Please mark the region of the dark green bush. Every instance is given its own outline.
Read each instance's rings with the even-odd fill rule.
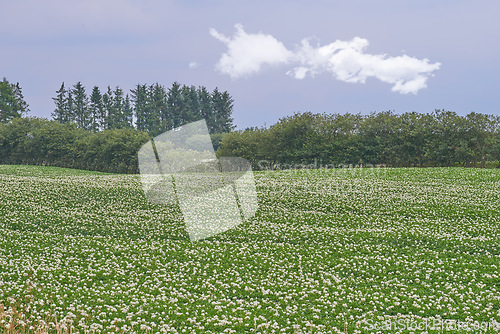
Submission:
[[[12,122],[0,125],[0,164],[24,164],[43,165],[91,170],[114,173],[138,173],[137,153],[141,146],[148,141],[150,137],[147,133],[133,129],[123,129],[107,130],[96,133],[80,129],[73,124],[62,124],[58,122],[35,118],[15,118]]]

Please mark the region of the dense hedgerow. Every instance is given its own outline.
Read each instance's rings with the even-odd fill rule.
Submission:
[[[151,138],[148,133],[134,129],[121,129],[105,130],[96,133],[78,128],[75,124],[62,124],[58,122],[37,118],[15,118],[10,123],[0,124],[0,164],[18,164],[51,166],[80,169],[113,173],[122,173],[129,174],[138,173],[138,150]],[[211,134],[214,149],[218,148],[224,134]]]
[[[147,133],[132,129],[123,129],[107,130],[97,133],[91,132],[77,128],[74,124],[62,124],[58,122],[35,118],[15,118],[9,123],[0,125],[0,164],[19,164],[42,165],[83,169],[97,171],[119,173],[138,173],[137,152],[144,143],[148,141],[150,137]]]
[[[255,168],[274,166],[285,166],[303,164],[323,165],[328,164],[340,165],[345,164],[383,164],[395,167],[450,166],[499,166],[500,156],[500,116],[481,114],[472,112],[462,117],[451,111],[437,110],[429,114],[410,112],[399,114],[390,111],[375,113],[369,115],[353,114],[327,114],[299,113],[283,118],[267,129],[254,128],[233,132],[224,137],[218,154],[228,156],[236,156],[245,158],[252,162]]]

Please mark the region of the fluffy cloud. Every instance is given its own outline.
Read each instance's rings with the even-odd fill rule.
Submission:
[[[260,71],[263,65],[277,65],[287,63],[293,55],[283,44],[270,35],[260,34],[247,34],[239,24],[235,26],[237,30],[233,38],[229,38],[219,33],[214,29],[210,29],[210,34],[215,38],[224,43],[228,47],[228,51],[223,54],[216,66],[221,73],[228,74],[233,78],[237,78],[255,73]]]
[[[365,53],[369,44],[368,40],[357,37],[349,41],[338,41],[322,46],[318,45],[312,46],[308,39],[304,39],[295,51],[290,51],[280,42],[270,35],[260,34],[249,34],[244,31],[241,25],[236,25],[237,31],[233,37],[229,38],[219,33],[214,29],[210,30],[211,35],[228,46],[228,51],[223,54],[216,66],[221,73],[230,75],[233,79],[259,72],[264,64],[275,65],[289,64],[293,68],[286,73],[297,79],[302,79],[309,75],[313,77],[318,74],[326,72],[331,74],[337,79],[345,82],[356,83],[365,83],[367,78],[374,77],[382,81],[393,85],[391,90],[404,94],[411,93],[415,94],[421,89],[425,88],[428,77],[440,68],[441,63],[430,63],[428,59],[419,59],[405,55],[394,57]]]

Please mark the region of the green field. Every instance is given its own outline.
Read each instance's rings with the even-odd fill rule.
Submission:
[[[456,320],[455,326],[490,325],[500,321],[500,170],[453,168],[414,169],[350,169],[255,172],[260,208],[252,220],[222,234],[200,242],[191,242],[185,232],[179,208],[152,204],[145,199],[138,175],[117,175],[44,167],[22,166],[0,166],[0,333],[70,332],[107,333],[373,333],[387,325],[398,326],[380,332],[422,333],[415,326],[438,324],[440,320]],[[454,333],[498,333],[500,327],[484,330],[455,330]],[[437,326],[431,333],[443,333],[443,326]]]

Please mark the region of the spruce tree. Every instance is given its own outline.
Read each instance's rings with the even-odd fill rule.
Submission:
[[[146,85],[137,84],[136,88],[131,90],[131,101],[133,105],[133,111],[135,116],[136,124],[136,129],[143,131],[149,131],[148,126],[148,91]]]
[[[52,115],[53,119],[63,124],[67,123],[69,122],[69,118],[67,114],[67,110],[66,106],[67,102],[67,91],[65,88],[64,81],[61,85],[60,89],[56,91],[57,95],[55,98],[51,98],[53,99],[56,106],[56,107],[52,113]]]
[[[167,102],[167,95],[166,91],[164,87],[158,83],[150,86],[148,92],[148,99],[147,116],[146,120],[148,132],[153,136],[157,135],[172,128],[173,126],[173,120],[170,115],[168,111]]]
[[[112,112],[112,117],[110,117],[111,123],[111,129],[117,129],[125,127],[125,122],[126,124],[124,113],[124,98],[123,94],[125,93],[123,91],[118,85],[113,92],[112,105],[113,103]]]
[[[76,118],[75,115],[75,111],[74,106],[75,106],[74,102],[74,98],[72,90],[68,90],[68,96],[66,100],[66,102],[64,106],[64,114],[66,115],[67,123],[74,123]]]
[[[197,92],[195,86],[183,86],[181,91],[183,100],[183,116],[182,116],[184,123],[187,123],[197,121],[202,118],[201,111],[200,103]]]
[[[17,115],[14,117],[20,117],[25,113],[29,112],[29,107],[28,103],[24,100],[24,97],[22,93],[22,90],[19,83],[18,82],[14,85],[13,83],[12,86],[14,99],[17,106],[17,110],[16,111]]]
[[[96,132],[103,128],[104,123],[105,119],[104,107],[103,106],[102,95],[98,86],[94,86],[90,97],[89,112],[88,114],[90,118],[90,130]]]
[[[180,83],[174,82],[171,87],[168,91],[167,96],[167,111],[173,122],[172,129],[178,127],[184,124],[183,113],[183,108],[184,110],[181,88]]]
[[[213,118],[212,122],[213,126],[210,133],[217,133],[230,132],[234,127],[232,124],[233,120],[231,116],[233,108],[233,100],[227,91],[221,93],[216,87],[212,93]]]
[[[74,100],[74,108],[73,106],[74,114],[74,120],[77,125],[81,128],[86,129],[84,130],[89,130],[91,121],[88,112],[88,98],[86,94],[85,89],[81,82],[77,82],[73,87],[72,93]]]
[[[128,93],[125,97],[123,108],[123,124],[122,128],[133,128],[133,110],[130,99]]]
[[[108,85],[107,90],[103,95],[102,97],[103,105],[104,116],[102,119],[102,125],[101,129],[104,130],[111,129],[112,127],[112,118],[114,117],[113,102],[113,93],[110,87]]]
[[[203,86],[198,88],[197,92],[200,108],[200,116],[205,119],[210,133],[213,133],[216,127],[216,123],[214,119],[214,112],[212,98],[211,93]]]

